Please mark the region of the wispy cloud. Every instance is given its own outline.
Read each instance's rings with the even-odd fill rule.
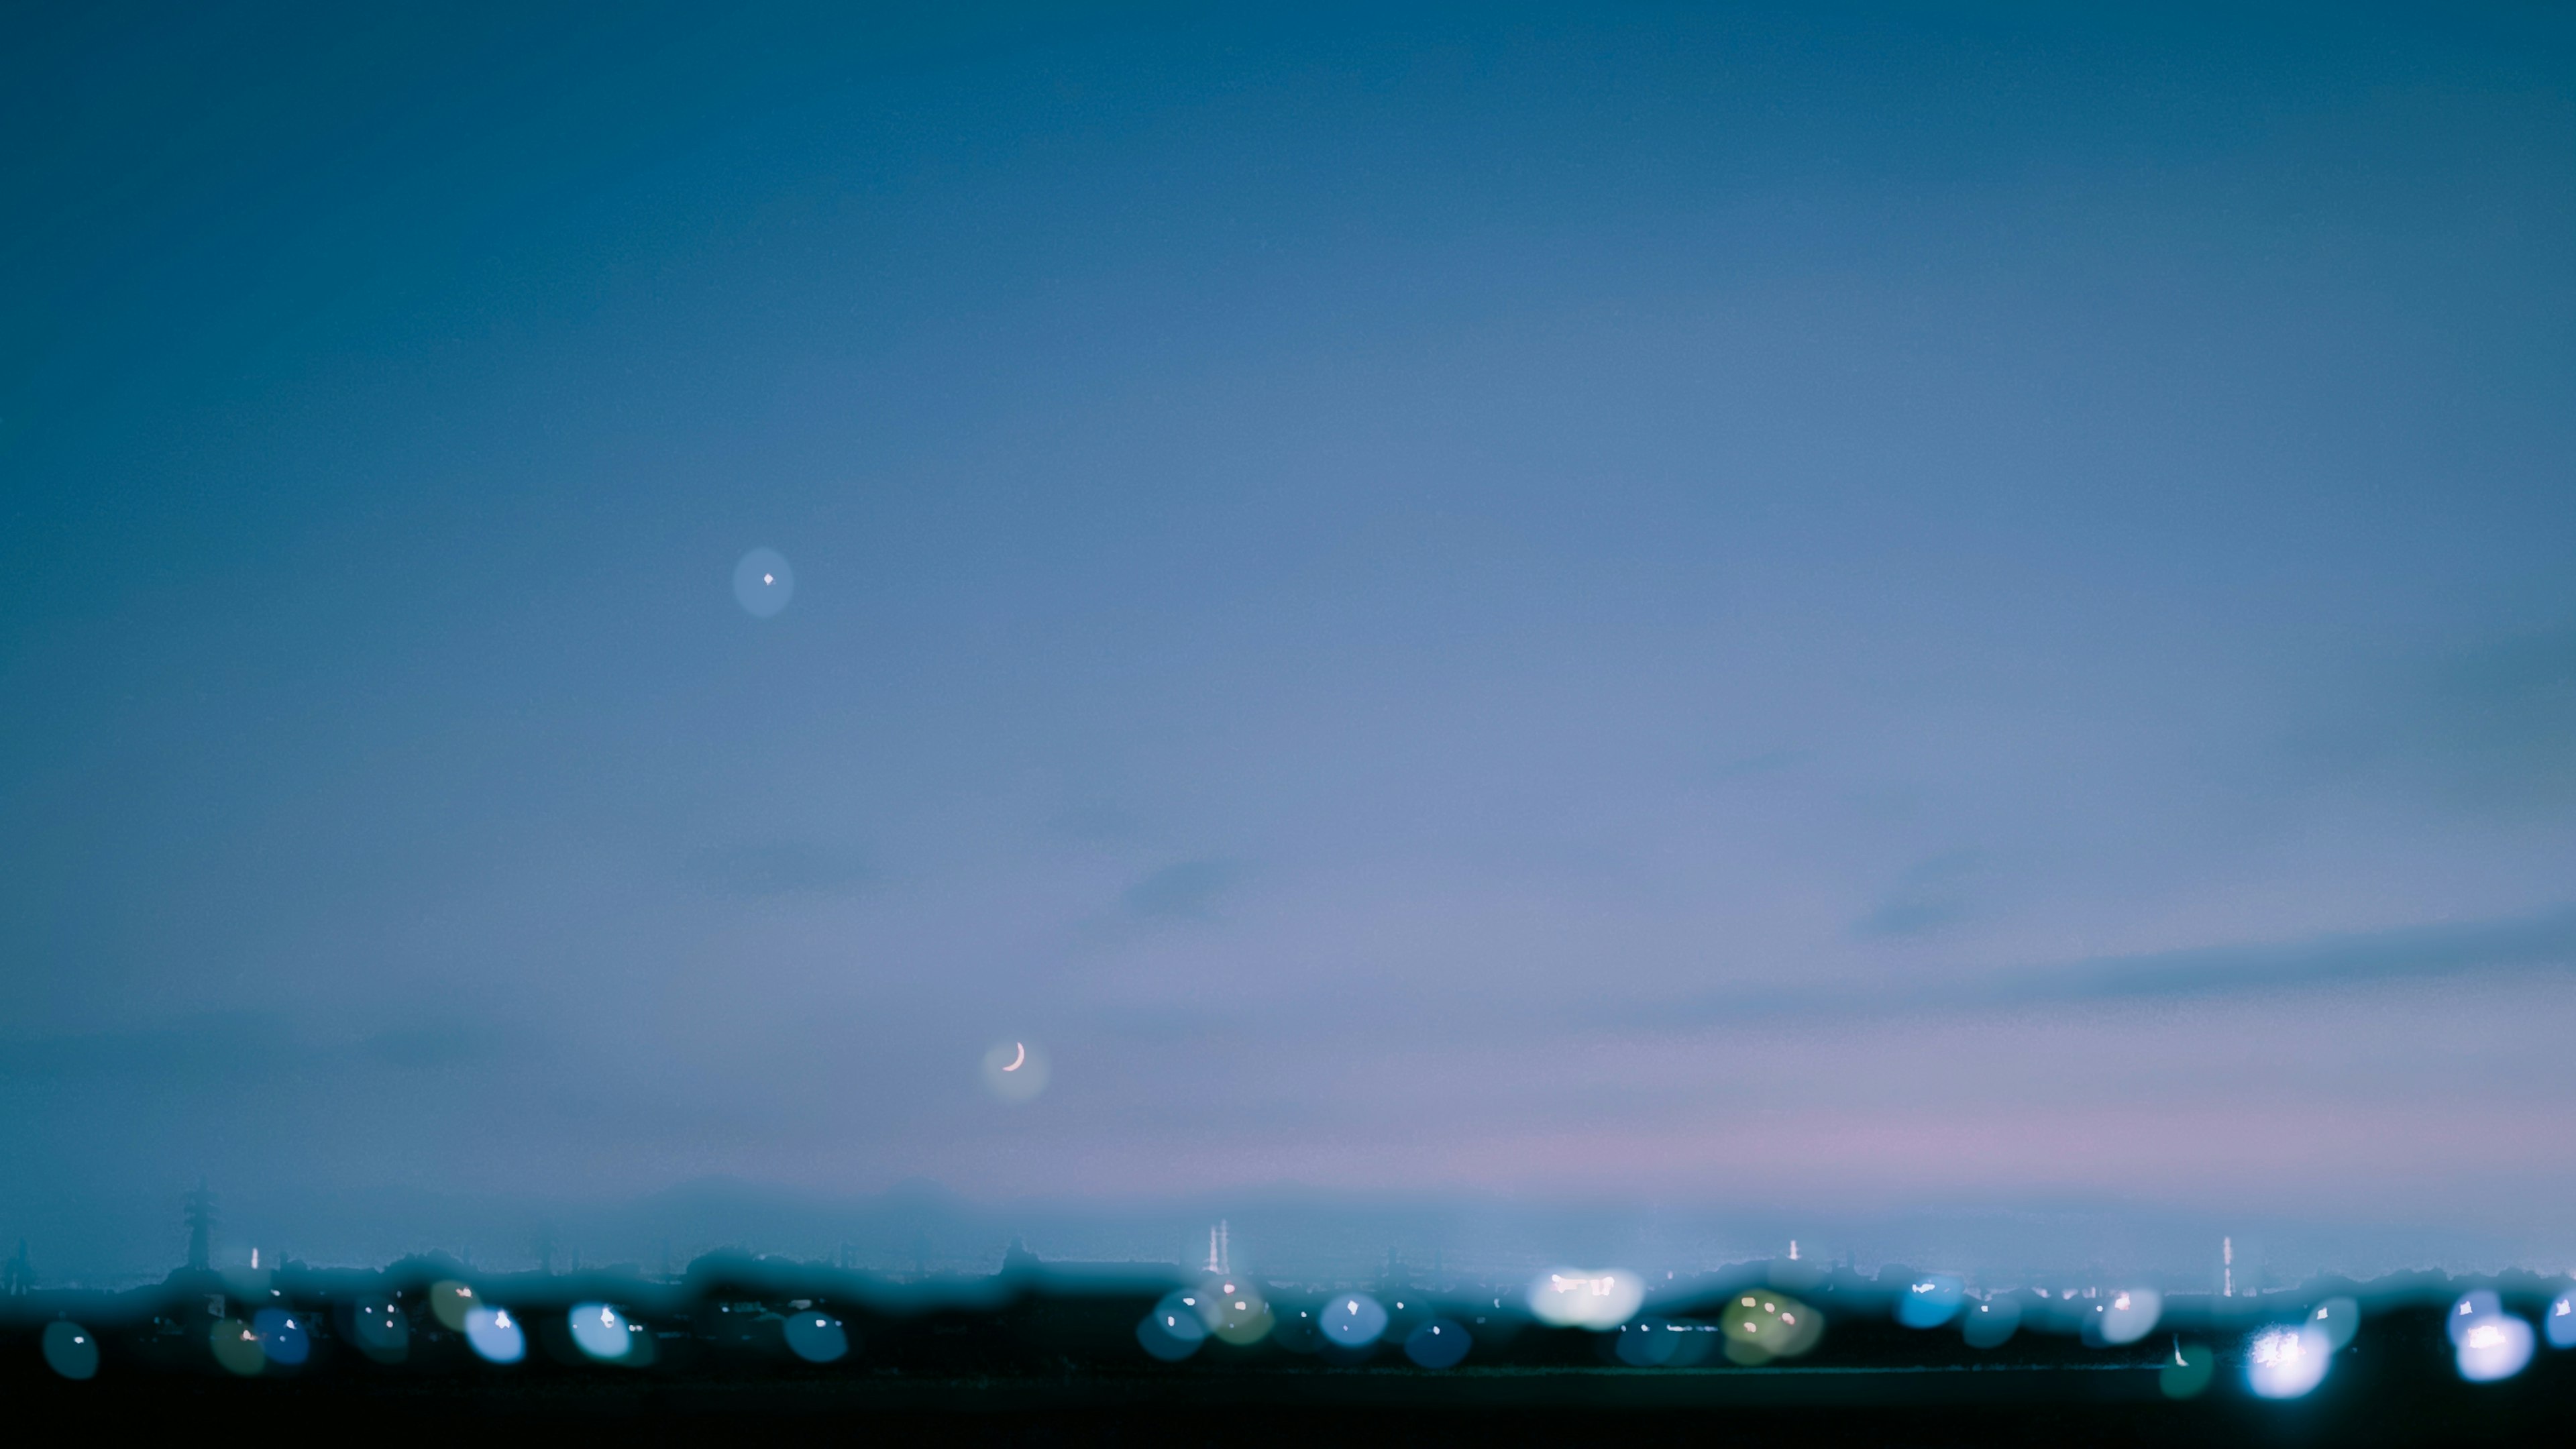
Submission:
[[[1893,937],[1925,934],[1961,920],[1969,913],[1964,890],[1965,877],[1974,869],[1979,857],[1974,851],[1952,851],[1929,858],[1914,866],[1878,906],[1854,923],[1854,934],[1864,937]]]
[[[2500,637],[2444,657],[2418,661],[2326,702],[2319,718],[2298,732],[2293,745],[2301,756],[2334,772],[2401,786],[2483,812],[2522,817],[2561,812],[2576,805],[2576,628]]]
[[[2443,922],[2375,932],[2325,934],[2287,942],[2229,944],[2018,968],[1930,985],[1844,989],[1759,989],[1707,994],[1641,1014],[1645,1020],[1664,1025],[1696,1025],[1725,1020],[1965,1009],[2058,1003],[2074,1004],[2348,986],[2506,970],[2576,971],[2576,906],[2530,916],[2473,922]]]
[[[1204,858],[1167,865],[1140,880],[1122,894],[1121,905],[1131,915],[1142,918],[1201,919],[1211,914],[1217,899],[1241,876],[1239,866],[1221,859]]]
[[[2318,985],[2354,985],[2387,980],[2446,976],[2467,972],[2535,967],[2576,968],[2576,907],[2528,917],[2464,923],[2444,922],[2370,933],[2337,933],[2284,943],[2220,946],[2092,960],[2000,979],[1989,991],[2000,999],[2104,999],[2156,996],[2188,996]]]

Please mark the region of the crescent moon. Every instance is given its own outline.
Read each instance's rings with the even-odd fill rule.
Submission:
[[[1014,1061],[1001,1069],[1006,1072],[1016,1071],[1025,1063],[1027,1055],[1024,1043],[1015,1043],[1017,1054]]]

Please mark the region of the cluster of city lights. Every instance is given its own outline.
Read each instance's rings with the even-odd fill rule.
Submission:
[[[1269,1341],[1296,1352],[1359,1356],[1390,1340],[1423,1369],[1455,1368],[1472,1357],[1486,1317],[1463,1323],[1423,1302],[1346,1291],[1304,1308],[1279,1308],[1247,1278],[1222,1273],[1167,1295],[1136,1325],[1135,1340],[1153,1359],[1179,1363],[1213,1342],[1244,1349]],[[1560,1268],[1537,1275],[1524,1294],[1529,1316],[1541,1324],[1608,1334],[1603,1346],[1619,1363],[1640,1368],[1690,1367],[1720,1354],[1734,1365],[1758,1365],[1805,1356],[1822,1341],[1826,1320],[1813,1305],[1774,1288],[1747,1289],[1689,1319],[1641,1315],[1646,1285],[1626,1271]],[[2363,1311],[2355,1298],[2338,1296],[2315,1303],[2297,1318],[2263,1323],[2237,1344],[2245,1391],[2263,1399],[2297,1399],[2318,1390],[2360,1331]],[[2576,1349],[2576,1291],[2560,1293],[2533,1320],[2508,1309],[2495,1292],[2481,1289],[2458,1296],[2444,1316],[2457,1377],[2478,1385],[2511,1379],[2529,1367],[2538,1344]],[[314,1352],[315,1324],[274,1289],[260,1290],[267,1303],[230,1312],[213,1302],[204,1342],[215,1364],[243,1378],[294,1370]],[[1905,1282],[1891,1305],[1896,1323],[1920,1331],[1954,1324],[1970,1346],[1993,1347],[2010,1337],[2022,1313],[2017,1294],[1978,1298],[1957,1277],[1932,1273]],[[425,1291],[427,1317],[490,1365],[515,1365],[528,1357],[532,1329],[520,1316],[461,1281],[441,1280]],[[654,1363],[656,1336],[625,1308],[589,1300],[544,1323],[549,1353],[633,1369]],[[2067,1296],[2084,1340],[2096,1346],[2136,1344],[2157,1330],[2165,1304],[2154,1289],[2132,1288]],[[413,1350],[413,1319],[395,1298],[361,1300],[338,1312],[338,1335],[371,1361],[401,1364]],[[832,1364],[852,1354],[853,1338],[842,1320],[799,1299],[777,1322],[785,1350],[805,1363]],[[40,1334],[43,1361],[61,1379],[89,1380],[101,1373],[101,1346],[89,1328],[61,1318]],[[2176,1333],[2158,1382],[2169,1398],[2197,1398],[2212,1382],[2219,1354]]]
[[[1210,1340],[1246,1348],[1268,1339],[1291,1351],[1349,1355],[1369,1351],[1399,1325],[1406,1329],[1399,1346],[1409,1361],[1425,1369],[1447,1369],[1465,1360],[1473,1346],[1473,1330],[1453,1318],[1423,1314],[1424,1305],[1399,1298],[1390,1304],[1367,1292],[1342,1293],[1316,1306],[1282,1318],[1249,1282],[1218,1276],[1195,1288],[1168,1293],[1137,1325],[1135,1337],[1148,1354],[1167,1363],[1188,1359]]]
[[[206,1329],[206,1344],[216,1365],[246,1378],[300,1367],[311,1355],[313,1335],[304,1312],[270,1305],[243,1316],[218,1316]],[[437,1326],[460,1337],[478,1359],[497,1366],[524,1361],[529,1343],[526,1323],[508,1308],[485,1302],[471,1285],[447,1279],[429,1287],[426,1304]],[[656,1361],[655,1335],[615,1306],[596,1301],[574,1305],[564,1318],[565,1338],[584,1361],[640,1368]],[[412,1335],[409,1315],[391,1298],[358,1302],[347,1313],[344,1336],[364,1357],[382,1364],[401,1364],[411,1355]],[[801,1306],[782,1320],[782,1337],[788,1352],[807,1363],[833,1363],[850,1353],[850,1337],[840,1318]],[[99,1373],[100,1355],[95,1334],[67,1319],[48,1324],[40,1340],[45,1363],[61,1378],[86,1381]]]

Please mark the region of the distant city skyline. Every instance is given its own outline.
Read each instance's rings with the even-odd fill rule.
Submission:
[[[82,1217],[36,1218],[45,1284],[115,1287],[159,1281],[175,1268],[237,1270],[265,1262],[364,1271],[416,1256],[446,1256],[489,1273],[547,1272],[550,1252],[562,1266],[671,1276],[705,1254],[743,1253],[898,1276],[991,1274],[1020,1252],[1039,1262],[1158,1264],[1181,1275],[1216,1272],[1293,1282],[1372,1282],[1403,1266],[1407,1277],[1505,1283],[1570,1263],[1681,1277],[1769,1259],[1848,1269],[1868,1278],[1896,1270],[1953,1274],[1979,1290],[2119,1283],[2222,1296],[2276,1290],[2323,1276],[2365,1278],[2416,1272],[2572,1274],[2541,1239],[2459,1235],[2437,1252],[2407,1225],[2366,1228],[2292,1220],[2202,1220],[2142,1213],[2116,1202],[2012,1210],[1781,1216],[1616,1204],[1514,1205],[1472,1198],[1437,1204],[1297,1196],[1127,1207],[973,1201],[923,1181],[864,1198],[834,1198],[721,1179],[696,1181],[628,1202],[593,1202],[383,1195],[351,1203],[271,1188],[246,1194],[238,1212],[219,1193],[178,1195],[174,1215],[156,1224],[142,1203],[95,1204]],[[203,1258],[194,1230],[207,1224]],[[1238,1261],[1236,1222],[1247,1229]]]

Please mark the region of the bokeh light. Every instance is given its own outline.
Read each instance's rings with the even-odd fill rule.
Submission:
[[[2470,1326],[2481,1320],[2499,1315],[2503,1312],[2498,1294],[2488,1290],[2474,1290],[2459,1297],[2452,1306],[2446,1320],[2446,1334],[2455,1347],[2459,1344]]]
[[[2258,1396],[2271,1399],[2289,1399],[2305,1395],[2322,1382],[2330,1366],[2334,1349],[2323,1328],[2305,1321],[2298,1324],[2269,1326],[2255,1333],[2246,1344],[2247,1386]]]
[[[430,1287],[429,1298],[432,1315],[441,1326],[451,1332],[465,1332],[468,1315],[480,1303],[474,1290],[466,1284],[452,1280],[441,1280]]]
[[[734,592],[742,608],[756,618],[773,618],[789,604],[794,588],[793,572],[782,555],[770,548],[760,547],[748,551],[739,561],[733,575]]]
[[[1964,1283],[1954,1276],[1935,1274],[1915,1278],[1898,1296],[1895,1308],[1895,1318],[1902,1326],[1918,1329],[1931,1329],[1947,1323],[1960,1311],[1965,1293]]]
[[[1139,1342],[1149,1355],[1167,1362],[1177,1362],[1197,1352],[1209,1334],[1199,1310],[1200,1300],[1195,1292],[1168,1293],[1139,1323],[1135,1332]]]
[[[2137,1342],[2153,1331],[2161,1318],[2162,1298],[2157,1290],[2140,1288],[2113,1291],[2095,1300],[2092,1321],[2086,1325],[2086,1336],[2102,1345],[2118,1346]]]
[[[2323,1332],[2332,1349],[2338,1351],[2351,1343],[2358,1331],[2360,1320],[2360,1307],[2356,1300],[2347,1296],[2336,1296],[2319,1303],[2310,1313],[2308,1321]]]
[[[1221,1341],[1238,1346],[1256,1344],[1272,1332],[1275,1322],[1271,1309],[1259,1291],[1246,1279],[1214,1277],[1201,1284],[1196,1292],[1198,1312],[1212,1335]]]
[[[2551,1302],[2544,1314],[2544,1331],[2548,1342],[2553,1348],[2564,1349],[2576,1345],[2576,1293],[2562,1293]]]
[[[1729,1360],[1740,1364],[1755,1365],[1808,1352],[1820,1340],[1823,1329],[1823,1315],[1809,1305],[1776,1290],[1758,1290],[1741,1294],[1725,1306],[1720,1321]]]
[[[1050,1066],[1045,1054],[1033,1043],[1017,1039],[994,1044],[984,1055],[981,1065],[983,1079],[988,1090],[999,1100],[1014,1104],[1032,1101],[1044,1091],[1049,1082]]]
[[[524,1331],[518,1321],[507,1309],[488,1305],[479,1305],[467,1310],[464,1319],[464,1334],[473,1352],[487,1362],[500,1365],[516,1364],[525,1356],[526,1342]]]
[[[2021,1309],[2018,1299],[2010,1296],[1999,1296],[1966,1303],[1960,1317],[1962,1337],[1969,1347],[1983,1349],[1998,1347],[2012,1338],[2020,1323]]]
[[[1364,1293],[1347,1293],[1328,1300],[1318,1319],[1318,1324],[1327,1342],[1345,1349],[1365,1348],[1375,1343],[1385,1331],[1389,1322],[1388,1311],[1373,1297]]]
[[[2185,1343],[2175,1339],[2170,1357],[2159,1371],[2159,1390],[2169,1400],[2185,1400],[2196,1398],[2207,1389],[2214,1375],[2215,1355],[2206,1345]]]
[[[365,1356],[379,1363],[394,1364],[403,1362],[408,1356],[410,1337],[410,1323],[395,1304],[389,1303],[361,1303],[353,1312],[350,1324],[350,1337]]]
[[[1618,1327],[1634,1315],[1643,1301],[1644,1285],[1636,1275],[1622,1270],[1588,1270],[1560,1268],[1540,1274],[1531,1284],[1527,1302],[1534,1317],[1552,1326],[1606,1330]]]
[[[266,1355],[257,1333],[250,1324],[231,1318],[221,1318],[211,1324],[208,1331],[209,1346],[217,1363],[227,1371],[243,1377],[258,1376],[266,1367]]]
[[[622,1363],[629,1353],[633,1338],[627,1320],[610,1305],[596,1301],[574,1305],[567,1317],[567,1326],[577,1348],[591,1360],[608,1363]]]
[[[62,1378],[84,1382],[96,1375],[99,1365],[99,1352],[96,1338],[82,1325],[66,1320],[49,1323],[44,1329],[41,1340],[42,1356],[49,1369]]]
[[[1403,1341],[1403,1352],[1411,1362],[1425,1369],[1447,1369],[1455,1366],[1466,1357],[1472,1345],[1469,1331],[1457,1322],[1443,1318],[1434,1318],[1417,1325]]]
[[[2504,1312],[2494,1293],[2482,1291],[2464,1295],[2455,1305],[2449,1319],[2450,1335],[2454,1344],[2456,1370],[2468,1382],[2495,1382],[2513,1377],[2529,1364],[2535,1346],[2531,1325],[2519,1316]]]
[[[790,1314],[784,1322],[784,1337],[790,1352],[805,1362],[820,1364],[835,1362],[846,1356],[849,1350],[849,1339],[843,1322],[832,1315],[809,1309]]]
[[[302,1365],[310,1354],[310,1340],[305,1318],[292,1310],[271,1307],[258,1310],[250,1321],[268,1363],[290,1368]]]

